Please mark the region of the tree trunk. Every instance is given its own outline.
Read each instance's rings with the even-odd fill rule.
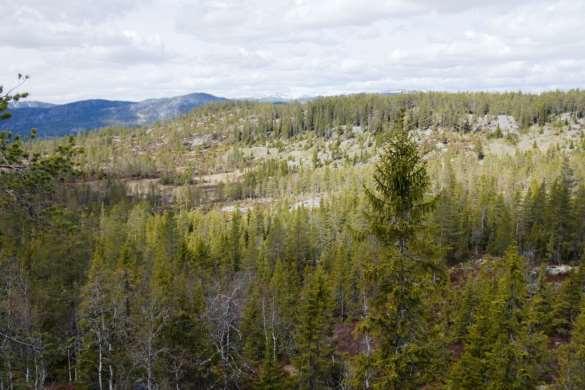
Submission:
[[[99,342],[98,351],[98,381],[99,389],[102,390],[103,390],[102,373],[102,347],[101,342]]]
[[[276,361],[277,357],[276,358],[277,352],[277,339],[275,331],[275,319],[276,311],[275,302],[275,298],[273,295],[272,300],[272,316],[271,320],[272,324],[271,325],[271,329],[273,344],[273,361]]]
[[[366,355],[369,361],[372,349],[371,344],[371,340],[368,332],[366,331],[364,335],[364,340],[366,347]],[[369,310],[366,294],[364,290],[363,295],[363,314],[364,318],[367,318]],[[364,388],[369,390],[370,386],[370,374],[368,369],[364,376]]]
[[[71,359],[71,355],[70,348],[71,347],[67,346],[67,364],[68,378],[68,382],[71,383],[72,383],[72,376]]]

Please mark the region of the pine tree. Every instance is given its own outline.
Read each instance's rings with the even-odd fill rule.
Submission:
[[[566,262],[572,255],[572,247],[575,221],[574,220],[572,196],[574,185],[574,181],[573,172],[569,165],[567,158],[564,158],[560,176],[555,181],[551,189],[549,208],[550,212],[551,233],[548,245],[548,251],[552,260],[559,264],[564,261]]]
[[[295,277],[294,272],[290,266],[281,261],[277,261],[275,265],[273,274],[270,282],[271,298],[269,303],[270,313],[272,346],[273,350],[271,355],[273,360],[275,360],[282,356],[289,357],[294,354],[294,328],[297,321],[297,315],[296,311],[298,303],[299,291]]]
[[[480,305],[475,314],[475,319],[466,338],[463,355],[453,367],[449,379],[449,387],[455,389],[483,388],[506,389],[518,389],[533,388],[543,380],[547,371],[548,356],[546,352],[547,340],[543,332],[534,327],[532,322],[527,321],[528,298],[527,281],[527,269],[525,260],[516,253],[517,249],[513,247],[507,251],[496,288],[483,288]]]
[[[448,388],[453,389],[469,389],[484,388],[488,380],[488,376],[486,364],[486,356],[491,345],[488,338],[489,326],[489,319],[486,313],[481,311],[486,307],[482,306],[477,312],[474,323],[470,326],[465,341],[464,353],[460,358],[452,367],[449,377]]]
[[[445,253],[445,258],[448,264],[455,264],[467,255],[467,243],[464,225],[465,211],[465,201],[460,186],[456,181],[455,175],[451,164],[447,161],[447,176],[445,186],[437,198],[436,209],[434,215],[437,226],[438,226],[439,242]]]
[[[495,388],[503,388],[508,385],[512,388],[527,388],[525,381],[530,379],[523,376],[521,370],[526,369],[518,362],[521,358],[522,349],[520,333],[524,316],[527,297],[526,278],[527,274],[525,262],[516,252],[516,247],[511,247],[507,252],[505,257],[504,272],[499,282],[498,290],[492,302],[490,314],[490,328],[489,333],[492,340],[492,345],[486,355],[487,370],[489,379],[489,384]]]
[[[582,258],[585,254],[585,185],[581,184],[578,188],[575,195],[574,200],[574,223],[575,221],[574,232],[575,230],[573,247],[575,250],[575,258]]]
[[[335,315],[342,321],[352,314],[356,312],[356,307],[358,303],[355,298],[357,294],[356,288],[357,280],[357,275],[352,271],[353,265],[352,259],[345,246],[338,244],[330,251],[322,256],[321,262],[329,269],[331,269],[331,282],[335,306]]]
[[[268,343],[268,329],[266,308],[265,297],[261,297],[261,285],[256,283],[248,294],[248,300],[243,312],[242,322],[240,327],[244,341],[243,346],[243,355],[246,360],[252,364],[257,365],[264,360],[264,354],[268,348],[270,350]]]
[[[560,369],[559,382],[562,389],[575,390],[585,388],[585,299],[584,299],[580,306],[580,313],[575,322],[574,327],[571,333],[571,342],[563,348],[560,353]]]
[[[398,121],[376,167],[374,175],[374,190],[365,189],[370,208],[368,215],[372,231],[385,248],[381,262],[373,267],[372,271],[376,274],[377,291],[372,302],[372,307],[362,327],[371,331],[378,344],[373,357],[373,386],[388,389],[417,388],[431,380],[425,370],[430,365],[429,330],[424,314],[420,284],[420,264],[429,265],[429,260],[418,257],[414,246],[416,233],[420,230],[425,214],[430,210],[431,204],[425,198],[429,183],[425,162],[418,152],[417,145],[404,128],[403,119]],[[371,377],[372,373],[357,373],[362,377]]]
[[[254,387],[263,390],[275,390],[284,389],[292,387],[292,384],[287,381],[284,376],[277,362],[270,358],[270,351],[266,351],[266,352],[263,364],[260,370],[259,379]]]
[[[301,296],[299,308],[298,323],[296,327],[296,341],[298,352],[295,360],[298,370],[298,383],[301,388],[314,389],[332,387],[334,383],[334,351],[332,345],[332,319],[333,305],[326,275],[322,268],[318,267],[312,274],[307,276],[307,280]]]
[[[81,318],[80,323],[84,338],[84,348],[81,356],[87,361],[83,368],[84,374],[89,378],[94,378],[98,389],[105,389],[107,380],[110,388],[117,382],[115,376],[117,372],[113,355],[118,346],[114,344],[120,329],[117,315],[116,304],[113,299],[114,293],[114,287],[112,271],[103,256],[101,248],[98,247],[92,258],[87,282],[84,287],[81,305]]]
[[[462,292],[458,295],[460,304],[454,309],[456,310],[454,322],[454,336],[456,340],[464,339],[468,332],[470,327],[473,323],[473,319],[476,314],[478,303],[478,290],[474,285],[478,282],[474,279],[471,279],[466,282],[465,286]]]
[[[552,326],[553,318],[553,291],[550,285],[546,281],[546,267],[543,266],[539,269],[535,287],[529,302],[526,324],[529,332],[540,332],[544,334],[550,334],[553,330]]]
[[[386,245],[392,247],[396,246],[400,254],[404,255],[408,250],[408,245],[421,223],[425,214],[431,209],[431,204],[424,198],[429,185],[429,180],[424,160],[418,152],[417,144],[399,122],[398,127],[394,129],[390,138],[381,155],[374,174],[374,190],[366,188],[366,195],[372,210],[368,214],[373,232],[380,241]]]
[[[234,272],[239,271],[241,266],[241,242],[240,244],[241,236],[241,215],[239,210],[236,210],[232,215],[230,234],[229,240],[231,265]]]
[[[175,276],[171,300],[168,320],[164,325],[161,331],[159,343],[165,350],[161,360],[169,381],[177,388],[188,387],[204,387],[209,379],[210,356],[213,356],[210,349],[206,324],[204,316],[205,305],[201,283],[192,280],[188,274],[181,274]]]
[[[535,185],[526,195],[524,203],[523,217],[521,223],[523,233],[521,242],[523,253],[531,259],[543,260],[546,256],[546,248],[548,240],[548,235],[547,230],[549,217],[547,212],[548,202],[548,196],[546,186],[546,182],[543,182],[539,185]]]
[[[491,219],[493,223],[493,236],[488,246],[488,251],[494,255],[502,255],[509,246],[514,236],[512,220],[509,209],[505,203],[503,198],[500,194],[496,199],[493,211],[493,215]]]
[[[585,262],[583,259],[578,268],[572,271],[568,279],[564,281],[558,292],[552,309],[553,315],[552,326],[556,333],[561,336],[568,336],[572,326],[580,312],[580,303],[585,295]]]

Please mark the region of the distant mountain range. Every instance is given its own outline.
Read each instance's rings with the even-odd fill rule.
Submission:
[[[12,117],[5,121],[0,121],[0,130],[9,130],[17,134],[25,136],[29,134],[32,128],[37,129],[39,137],[56,137],[111,126],[137,126],[174,118],[189,112],[195,108],[213,102],[226,101],[227,99],[204,93],[194,93],[187,95],[169,98],[151,99],[138,102],[101,100],[102,99],[84,100],[61,105],[31,101],[24,101],[13,104],[10,110]]]

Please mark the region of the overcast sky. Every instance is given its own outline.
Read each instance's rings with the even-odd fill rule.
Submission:
[[[536,0],[170,0],[0,0],[3,19],[0,25],[0,84],[12,85],[18,72],[30,74],[31,78],[26,87],[32,99],[59,103],[88,98],[128,99],[132,100],[177,95],[200,91],[228,97],[258,97],[276,95],[290,97],[404,89],[439,90],[533,90],[585,88],[585,0],[540,1]]]

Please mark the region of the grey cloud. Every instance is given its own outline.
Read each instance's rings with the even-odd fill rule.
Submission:
[[[329,40],[324,37],[328,31],[352,27],[370,25],[380,20],[403,17],[418,9],[400,1],[378,1],[370,2],[366,5],[352,0],[326,0],[316,1],[298,0],[294,1],[230,0],[223,1],[211,0],[203,0],[184,4],[177,12],[177,26],[180,31],[202,37],[219,41],[236,42],[255,40],[266,42],[315,41],[333,43],[337,42],[329,33]]]
[[[535,89],[585,87],[585,35],[581,34],[585,0],[460,1],[456,0],[375,0],[358,2],[354,0],[156,0],[89,1],[0,0],[0,4],[13,23],[0,25],[0,56],[14,61],[0,70],[0,81],[11,80],[18,71],[32,73],[30,90],[35,98],[57,101],[91,97],[135,99],[201,91],[232,97],[243,96],[287,95],[294,96],[395,89]]]

